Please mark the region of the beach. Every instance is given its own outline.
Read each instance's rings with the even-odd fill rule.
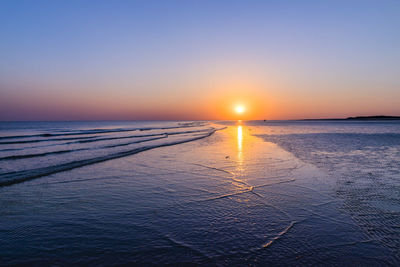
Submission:
[[[375,218],[371,214],[372,203],[360,203],[360,195],[368,196],[364,180],[357,176],[348,177],[343,181],[343,172],[334,172],[324,167],[320,156],[306,157],[306,146],[289,134],[321,134],[321,128],[332,133],[370,131],[373,127],[366,125],[338,125],[288,123],[266,124],[262,122],[220,122],[200,126],[211,130],[212,134],[203,138],[174,145],[162,146],[138,153],[94,163],[0,187],[0,255],[1,263],[31,265],[116,265],[135,264],[140,265],[195,264],[226,266],[234,264],[247,265],[382,265],[395,265],[399,263],[397,218],[399,211],[385,204],[391,201],[375,201]],[[391,147],[398,152],[398,123],[374,127],[374,132],[391,132]],[[392,201],[396,201],[397,184],[381,176],[381,184],[391,185]],[[315,152],[321,151],[316,138],[312,138]],[[0,168],[4,169],[11,160],[2,160]],[[375,144],[380,140],[375,136],[370,136]],[[289,145],[302,150],[302,154]],[[351,165],[351,159],[343,159]],[[350,151],[357,150],[347,145]]]

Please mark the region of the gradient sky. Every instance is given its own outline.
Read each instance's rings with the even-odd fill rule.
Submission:
[[[400,1],[365,1],[233,1],[194,1],[143,0],[139,1],[39,1],[1,0],[0,5],[0,120],[65,120],[118,119],[239,119],[233,111],[234,105],[241,104],[247,107],[242,119],[287,119],[341,117],[360,115],[400,115]]]

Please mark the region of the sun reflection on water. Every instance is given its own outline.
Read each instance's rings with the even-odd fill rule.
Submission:
[[[242,125],[238,125],[237,130],[237,147],[238,153],[237,158],[238,156],[238,161],[239,165],[242,165],[243,161],[242,149],[243,141],[243,134]]]

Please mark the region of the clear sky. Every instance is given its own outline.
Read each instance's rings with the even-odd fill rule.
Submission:
[[[400,0],[355,1],[348,0],[316,1],[239,1],[153,0],[127,1],[92,1],[58,0],[40,1],[0,0],[0,120],[176,119],[286,119],[340,117],[360,115],[400,115]],[[245,112],[239,116],[233,112],[236,105],[245,105]]]

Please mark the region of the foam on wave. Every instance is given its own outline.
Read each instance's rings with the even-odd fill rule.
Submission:
[[[79,134],[91,135],[83,137],[47,138],[49,137],[60,136],[77,135],[77,131],[69,133],[51,133],[13,136],[1,137],[8,140],[0,143],[0,144],[7,147],[0,151],[0,186],[5,186],[14,184],[60,172],[88,165],[135,154],[144,151],[156,148],[184,143],[204,138],[210,136],[218,129],[206,123],[197,123],[183,123],[176,126],[130,128],[131,129],[87,130]],[[34,147],[24,145],[35,142],[49,142],[49,145]],[[139,130],[152,131],[147,134],[129,134],[130,132]],[[35,137],[37,139],[29,140],[14,140],[20,138],[27,138]],[[71,142],[62,142],[66,140],[75,140]],[[15,148],[12,146],[22,146],[22,147]],[[49,164],[43,167],[44,162]],[[127,139],[129,141],[120,142]],[[188,131],[187,128],[193,128]],[[14,152],[21,151],[22,153]]]

